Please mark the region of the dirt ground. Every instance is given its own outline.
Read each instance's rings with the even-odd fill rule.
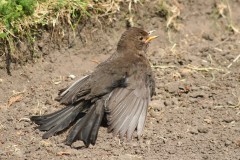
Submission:
[[[100,128],[99,134],[96,145],[85,148],[82,142],[77,142],[73,144],[72,148],[63,144],[67,132],[58,135],[45,140],[41,139],[42,133],[35,129],[36,125],[29,121],[30,115],[49,113],[63,107],[53,100],[60,89],[72,83],[77,79],[93,70],[97,63],[102,62],[114,52],[118,40],[125,29],[125,23],[124,16],[118,15],[119,20],[111,26],[101,28],[100,23],[88,23],[77,36],[70,48],[65,42],[59,48],[53,48],[49,43],[49,33],[45,33],[42,40],[36,44],[42,54],[47,54],[35,63],[22,66],[12,65],[12,76],[8,76],[6,70],[0,69],[0,159],[28,159],[107,159],[134,160],[145,159],[198,160],[240,160],[240,59],[237,59],[240,52],[240,36],[235,29],[235,33],[227,27],[231,21],[235,23],[236,30],[240,21],[240,1],[236,0],[229,1],[229,6],[231,10],[231,14],[223,12],[223,16],[216,17],[216,5],[222,1],[203,1],[181,0],[171,4],[180,10],[179,18],[173,22],[178,30],[166,29],[166,21],[157,10],[158,1],[149,1],[138,7],[133,20],[135,26],[142,26],[147,30],[156,30],[155,34],[160,36],[157,40],[151,43],[149,50],[149,56],[156,76],[157,88],[157,94],[150,105],[145,130],[141,139],[134,138],[129,142],[113,138],[104,127]],[[223,11],[227,9],[226,6],[222,5]]]

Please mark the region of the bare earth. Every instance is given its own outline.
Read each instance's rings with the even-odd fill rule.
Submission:
[[[123,160],[154,159],[188,160],[192,159],[201,160],[240,160],[240,58],[236,59],[240,53],[240,36],[227,28],[229,13],[226,13],[227,17],[214,18],[214,2],[201,0],[194,2],[190,0],[183,0],[176,4],[180,9],[180,19],[174,22],[180,27],[178,32],[166,29],[166,21],[157,14],[157,1],[149,1],[149,5],[144,4],[136,9],[135,26],[143,26],[147,30],[156,30],[155,34],[161,36],[155,41],[149,47],[149,56],[155,72],[157,84],[157,94],[150,105],[145,130],[141,139],[133,138],[131,142],[122,141],[108,133],[106,128],[101,127],[96,145],[85,148],[82,142],[77,142],[73,144],[72,148],[63,144],[68,131],[46,140],[41,139],[42,133],[35,129],[36,125],[29,121],[30,115],[49,113],[63,107],[54,101],[59,89],[67,86],[82,76],[91,72],[98,63],[103,61],[115,50],[117,42],[125,28],[124,17],[119,16],[120,20],[110,27],[101,28],[88,23],[75,39],[73,46],[69,47],[65,42],[58,48],[49,47],[49,34],[45,34],[44,38],[36,45],[40,44],[41,52],[46,55],[34,64],[28,64],[22,67],[13,65],[12,76],[8,76],[5,70],[0,70],[0,159],[30,160],[35,159],[119,159]],[[231,18],[237,29],[240,22],[240,1],[232,0],[230,4],[231,10]],[[71,79],[68,75],[75,75],[76,79]],[[98,26],[99,22],[94,24]]]

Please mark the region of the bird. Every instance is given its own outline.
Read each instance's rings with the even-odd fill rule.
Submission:
[[[68,129],[69,131],[64,144],[71,146],[73,142],[81,140],[87,148],[90,144],[95,145],[97,140],[98,132],[104,118],[107,120],[107,128],[108,132],[112,132],[114,136],[125,137],[129,140],[131,140],[135,131],[140,138],[143,131],[145,124],[149,102],[151,101],[151,97],[155,94],[155,78],[149,61],[147,57],[147,49],[151,41],[159,36],[151,36],[152,32],[148,32],[140,28],[135,27],[131,27],[123,33],[117,45],[116,51],[106,60],[98,65],[93,71],[92,73],[81,78],[68,87],[61,90],[55,100],[66,106],[55,112],[48,114],[31,116],[30,119],[39,126],[36,127],[41,131],[46,131],[41,138],[46,139]]]

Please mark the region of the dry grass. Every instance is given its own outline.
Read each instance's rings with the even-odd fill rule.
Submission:
[[[168,1],[164,0],[160,0],[159,3],[159,16],[165,18],[166,20],[166,27],[168,30],[171,29],[178,31],[180,30],[182,26],[181,25],[178,21],[179,16],[180,18],[181,12],[181,8],[177,0]]]
[[[217,1],[215,5],[215,13],[214,11],[215,17],[220,17],[226,19],[228,27],[227,25],[227,29],[228,28],[235,33],[239,33],[239,29],[236,26],[233,21],[232,13],[232,9],[230,5],[229,0],[220,0],[222,1]]]

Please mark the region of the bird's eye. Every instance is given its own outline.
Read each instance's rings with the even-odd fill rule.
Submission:
[[[143,39],[142,35],[141,37],[140,35],[139,40],[141,40],[142,42]]]

